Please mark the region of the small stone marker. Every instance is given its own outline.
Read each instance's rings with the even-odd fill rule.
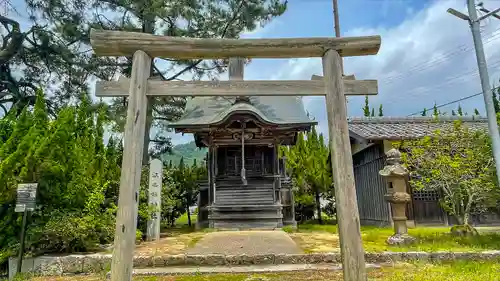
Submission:
[[[149,187],[148,202],[151,207],[155,209],[151,217],[147,223],[147,241],[154,241],[159,240],[160,236],[161,210],[161,198],[163,169],[163,165],[161,160],[157,159],[153,159],[150,163]]]

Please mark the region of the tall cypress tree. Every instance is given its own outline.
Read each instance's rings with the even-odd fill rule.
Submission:
[[[422,112],[421,116],[427,116],[427,110],[425,107],[424,110]]]
[[[323,223],[321,216],[322,213],[320,200],[325,193],[328,192],[331,185],[331,168],[328,160],[329,154],[329,148],[325,143],[322,134],[318,134],[314,127],[307,135],[306,139],[302,133],[298,138],[296,145],[287,150],[282,150],[287,157],[287,166],[290,170],[292,176],[297,183],[299,190],[298,192],[312,199],[316,208],[319,223]]]
[[[384,116],[383,111],[383,105],[381,104],[380,103],[378,115],[380,117]]]
[[[463,116],[464,115],[460,104],[459,105],[457,111],[458,116]]]
[[[496,114],[500,112],[500,103],[498,97],[498,96],[500,93],[500,88],[496,88],[496,89],[492,90],[493,97],[493,101]]]
[[[368,96],[365,96],[365,104],[363,108],[361,109],[363,109],[363,113],[365,117],[369,117],[370,116],[370,112],[369,101]]]

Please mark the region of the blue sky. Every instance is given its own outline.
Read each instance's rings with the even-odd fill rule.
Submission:
[[[445,11],[451,7],[466,13],[466,0],[338,0],[342,36],[378,35],[382,36],[382,45],[378,54],[374,56],[346,58],[344,64],[346,74],[355,74],[357,79],[377,79],[379,83],[379,96],[369,98],[371,105],[376,108],[383,103],[385,116],[404,116],[426,108],[432,107],[434,103],[441,104],[477,93],[481,91],[472,39],[467,22],[450,15]],[[334,36],[332,5],[332,0],[289,0],[288,9],[284,15],[253,31],[242,34],[246,38],[265,38]],[[250,80],[283,79],[283,80],[302,79],[309,80],[312,74],[322,74],[320,59],[284,59],[276,60],[266,59],[254,60],[245,70],[245,79]],[[499,85],[500,68],[500,20],[492,18],[482,23],[483,40],[492,84]],[[319,121],[319,128],[327,137],[325,97],[308,97],[303,99],[305,108]],[[471,114],[476,107],[484,116],[484,102],[481,95],[461,102],[461,106]],[[364,97],[350,97],[348,101],[349,116],[361,116]],[[192,140],[192,136],[171,134],[174,143],[183,143]],[[484,1],[484,6],[491,10],[500,6],[500,0]],[[449,112],[459,105],[454,104],[441,109]],[[22,7],[24,0],[14,0],[18,7]],[[219,79],[226,80],[228,74],[221,74]],[[183,80],[189,80],[190,76],[183,76]]]
[[[358,79],[379,79],[379,96],[370,98],[371,105],[376,108],[383,103],[385,116],[405,116],[420,110],[461,98],[481,91],[471,34],[467,23],[452,16],[445,11],[451,7],[466,13],[466,0],[338,0],[341,32],[343,36],[382,35],[382,45],[378,56],[347,58],[344,64],[346,74],[355,74]],[[277,18],[265,26],[242,36],[249,38],[306,37],[315,36],[334,36],[332,5],[332,0],[290,0],[288,9],[283,16]],[[253,61],[245,70],[246,80],[269,79],[310,79],[311,74],[322,74],[320,59],[305,59],[273,60],[264,59]],[[500,49],[496,47],[500,41],[500,21],[493,18],[483,23],[482,31],[492,84],[498,83],[500,60]],[[325,97],[303,97],[305,107],[319,122],[319,129],[327,137]],[[476,107],[484,115],[484,101],[481,95],[461,102],[461,106],[471,114]],[[348,110],[350,116],[361,116],[364,97],[349,97]],[[174,143],[190,141],[192,136],[174,135],[173,139]],[[500,1],[483,1],[486,7],[491,10],[500,6]],[[457,108],[458,103],[440,109],[449,112]],[[227,79],[227,75],[221,75],[220,79]]]

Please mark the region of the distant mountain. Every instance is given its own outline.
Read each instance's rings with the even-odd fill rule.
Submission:
[[[192,141],[184,144],[175,145],[172,149],[172,154],[164,154],[162,158],[164,159],[167,164],[171,161],[175,165],[177,165],[182,157],[184,158],[184,163],[191,166],[196,158],[197,163],[199,164],[203,162],[207,152],[207,148],[199,149],[196,145],[194,141]]]

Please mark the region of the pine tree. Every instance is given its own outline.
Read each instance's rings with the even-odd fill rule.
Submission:
[[[275,0],[241,1],[158,1],[154,0],[142,1],[113,1],[109,2],[72,0],[51,2],[30,0],[27,7],[34,21],[58,27],[50,31],[51,42],[57,42],[63,56],[59,56],[54,64],[64,69],[53,72],[66,74],[71,79],[62,79],[63,85],[73,90],[68,95],[74,96],[75,81],[79,82],[76,88],[81,88],[87,76],[92,75],[108,81],[115,75],[119,74],[129,77],[131,73],[131,61],[123,58],[97,57],[88,52],[83,52],[75,46],[89,44],[89,28],[128,31],[138,31],[143,33],[176,37],[209,38],[239,38],[243,32],[253,30],[268,23],[285,12],[287,5],[286,1]],[[168,128],[166,124],[182,115],[186,101],[185,97],[174,97],[162,98],[158,97],[150,100],[153,117],[146,120],[145,160],[149,150],[157,155],[170,148],[170,139],[165,137]],[[196,80],[204,76],[215,77],[225,69],[224,60],[189,60],[183,59],[173,60],[169,59],[159,63],[154,59],[150,75],[169,81],[174,80],[181,75],[189,75]],[[112,100],[109,109],[110,118],[114,121],[113,131],[122,132],[125,124],[126,98],[117,98]],[[155,125],[155,135],[149,133]],[[67,95],[58,95],[59,101]],[[113,15],[103,19],[103,14]],[[70,58],[77,63],[65,61]],[[100,12],[94,12],[97,6]],[[154,144],[152,148],[148,150],[150,144]],[[119,12],[121,16],[114,16]],[[149,135],[153,135],[150,141]]]
[[[184,173],[185,166],[184,163],[184,157],[180,157],[182,158],[180,159],[177,169],[181,172],[179,173]]]
[[[363,109],[363,113],[365,117],[369,117],[370,115],[369,99],[368,96],[365,96],[365,104],[363,108],[361,109]]]
[[[374,107],[373,109],[372,107],[371,113],[371,117],[374,117],[375,115]]]
[[[474,115],[478,115],[479,117],[480,114],[477,108],[475,108],[474,111]]]
[[[457,110],[458,117],[459,116],[463,116],[463,112],[460,103]]]
[[[380,117],[384,116],[383,111],[383,105],[381,104],[380,103],[378,115]]]
[[[425,107],[424,110],[422,112],[422,116],[427,116],[427,110]]]

